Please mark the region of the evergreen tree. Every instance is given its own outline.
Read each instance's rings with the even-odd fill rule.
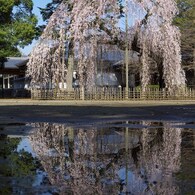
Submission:
[[[47,4],[45,8],[39,8],[42,15],[43,20],[46,21],[47,21],[56,9],[56,7],[64,0],[52,0],[52,2]]]
[[[179,0],[177,1],[179,10],[179,14],[175,19],[175,24],[180,28],[181,32],[181,45],[183,61],[183,64],[186,69],[195,69],[195,25],[195,1],[193,0]]]
[[[33,4],[32,0],[0,0],[0,66],[4,66],[3,65],[6,60],[6,57],[11,56],[20,56],[21,54],[18,48],[19,47],[23,47],[31,43],[33,39],[37,37],[38,33],[38,28],[36,27],[37,23],[37,19],[35,15],[33,13],[32,15]]]

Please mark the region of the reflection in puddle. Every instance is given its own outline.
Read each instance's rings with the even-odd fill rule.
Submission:
[[[0,185],[0,194],[40,194],[139,194],[181,194],[195,190],[194,182],[195,176],[193,172],[195,159],[194,150],[195,145],[194,130],[174,127],[173,123],[163,122],[139,122],[133,123],[127,122],[123,123],[112,124],[100,127],[68,127],[62,124],[37,123],[28,125],[33,127],[34,131],[28,136],[21,138],[0,137],[0,160],[1,164],[0,173],[0,180],[3,181]],[[136,125],[134,128],[130,128],[128,124]],[[136,128],[137,125],[143,128]]]

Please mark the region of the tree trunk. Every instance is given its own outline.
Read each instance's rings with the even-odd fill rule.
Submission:
[[[195,48],[194,46],[193,53],[193,64],[194,74],[194,78],[195,76]]]
[[[72,87],[73,83],[73,65],[74,63],[73,56],[69,56],[68,63],[68,67],[67,78],[66,82],[67,80],[67,91],[72,91],[73,89],[73,85]]]
[[[165,84],[163,76],[163,63],[162,62],[158,64],[159,80],[159,85],[160,89],[164,88],[165,86]]]

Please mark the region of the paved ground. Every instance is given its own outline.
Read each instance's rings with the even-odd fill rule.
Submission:
[[[53,122],[75,124],[81,124],[94,123],[99,121],[128,120],[154,120],[161,121],[159,120],[174,121],[182,121],[195,122],[195,101],[132,101],[116,102],[106,101],[102,102],[96,101],[91,102],[89,101],[46,101],[33,101],[29,99],[25,100],[17,99],[11,100],[4,99],[0,99],[0,124],[14,123],[37,122]]]

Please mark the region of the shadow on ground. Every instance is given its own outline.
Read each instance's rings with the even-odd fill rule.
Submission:
[[[117,120],[121,119],[136,120],[155,120],[184,121],[195,121],[195,104],[187,105],[153,105],[155,106],[144,104],[146,105],[136,105],[132,104],[120,105],[112,103],[114,105],[92,105],[94,104],[86,105],[38,105],[0,105],[0,123],[7,121],[18,122],[52,122],[67,123],[71,123],[84,122],[82,123],[94,122],[102,120]]]

